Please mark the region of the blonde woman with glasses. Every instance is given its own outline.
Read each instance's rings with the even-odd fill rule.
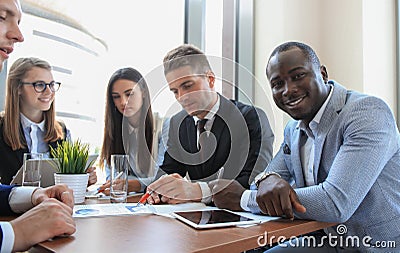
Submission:
[[[0,160],[2,164],[0,167],[1,184],[9,184],[16,173],[22,165],[24,153],[44,153],[46,157],[50,157],[49,146],[56,147],[61,140],[70,139],[70,132],[62,122],[56,121],[55,116],[55,93],[59,90],[61,83],[54,80],[49,63],[43,60],[31,57],[32,58],[21,58],[15,61],[11,67],[8,75],[6,87],[6,93],[5,110],[0,117]],[[93,185],[97,180],[96,174],[93,168],[89,168],[90,176],[89,183]]]

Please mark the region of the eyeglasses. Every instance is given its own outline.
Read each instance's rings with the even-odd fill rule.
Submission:
[[[36,82],[21,82],[22,85],[32,85],[37,93],[42,93],[46,90],[47,86],[48,86],[51,91],[54,92],[58,91],[60,87],[61,83],[59,82],[52,81],[49,83],[47,83],[42,81],[38,81]]]

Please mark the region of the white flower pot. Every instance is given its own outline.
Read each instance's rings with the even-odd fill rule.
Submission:
[[[54,174],[55,180],[55,184],[65,184],[70,188],[73,190],[74,198],[74,202],[75,204],[82,203],[85,201],[85,195],[88,182],[89,175],[88,173],[84,174],[60,174],[56,173]]]

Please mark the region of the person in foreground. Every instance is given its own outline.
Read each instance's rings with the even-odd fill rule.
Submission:
[[[211,192],[207,183],[217,177],[234,179],[244,187],[248,188],[251,181],[251,177],[261,172],[272,158],[272,145],[274,137],[266,115],[261,109],[235,101],[226,98],[215,91],[216,77],[211,68],[209,61],[202,51],[192,45],[184,44],[168,52],[163,61],[164,67],[164,74],[170,89],[181,106],[183,110],[171,117],[168,141],[163,163],[160,168],[169,175],[164,176],[148,186],[148,191],[155,190],[148,200],[149,203],[178,203],[194,201],[206,203],[211,203]],[[186,179],[197,180],[193,182]]]
[[[24,211],[35,205],[35,207],[13,221],[0,223],[0,252],[22,251],[37,243],[51,238],[58,235],[71,234],[75,232],[75,224],[72,218],[73,196],[72,191],[65,186],[59,185],[44,189],[40,189],[28,187],[19,187],[0,185],[0,216],[8,215]],[[24,41],[24,39],[19,28],[19,24],[21,17],[21,7],[18,0],[0,0],[0,15],[1,19],[0,26],[0,71],[2,70],[4,61],[8,59],[9,55],[13,50],[15,43]]]
[[[320,236],[325,247],[323,252],[352,251],[392,251],[392,248],[379,248],[382,242],[392,242],[391,247],[395,246],[400,247],[400,153],[399,134],[393,114],[387,104],[379,98],[348,90],[337,82],[328,79],[328,73],[326,67],[322,65],[314,51],[307,45],[297,42],[288,42],[279,46],[272,52],[267,65],[266,72],[276,105],[291,116],[294,120],[289,122],[285,128],[283,144],[263,174],[256,178],[257,191],[246,191],[236,183],[214,181],[210,185],[214,194],[214,202],[218,207],[264,213],[273,216],[282,216],[289,219],[300,218],[340,224],[325,231],[331,235],[344,237],[342,243],[337,240],[337,245],[332,245]],[[321,248],[294,248],[288,241],[284,246],[278,245],[268,252],[312,252]],[[359,243],[350,243],[344,239],[358,237]],[[340,233],[340,227],[346,226],[347,234]]]
[[[12,215],[28,211],[17,218],[9,222],[0,222],[0,231],[2,235],[0,238],[0,253],[28,250],[32,246],[38,243],[57,236],[73,234],[76,230],[75,223],[72,217],[72,209],[74,205],[73,191],[65,185],[57,185],[45,188],[23,187],[17,187],[5,185],[0,185],[0,216]]]

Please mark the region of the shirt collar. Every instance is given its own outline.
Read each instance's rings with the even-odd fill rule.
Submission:
[[[215,115],[219,109],[220,105],[220,97],[221,96],[217,95],[217,100],[213,107],[211,109],[206,115],[204,118],[205,119],[210,120],[214,118],[215,116]],[[197,116],[193,116],[195,123],[196,124],[198,120],[200,120]]]
[[[132,133],[132,132],[136,132],[134,133],[137,134],[138,128],[133,127],[132,125],[128,123],[128,131],[130,136]]]
[[[30,120],[24,115],[21,113],[20,112],[21,123],[23,128],[30,128],[31,126],[32,125],[36,125],[43,133],[45,130],[45,120],[41,121],[40,123],[36,123]]]
[[[311,122],[316,122],[314,123],[319,124],[320,121],[328,103],[329,102],[331,97],[332,97],[334,86],[332,85],[330,85],[331,88],[329,94],[327,98],[317,113],[314,117],[313,120],[308,124],[311,124]],[[300,120],[297,125],[297,128],[299,128],[303,130],[305,130],[307,127],[304,122],[305,121]]]

